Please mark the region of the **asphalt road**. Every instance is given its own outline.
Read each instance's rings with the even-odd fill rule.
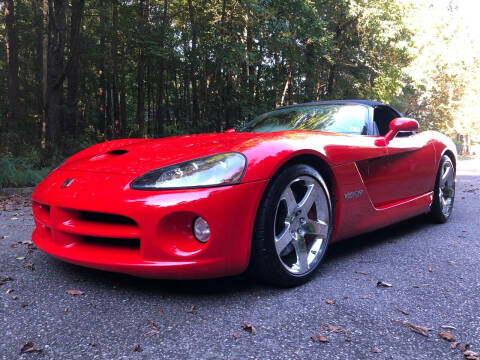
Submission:
[[[28,243],[15,243],[29,240],[33,225],[30,208],[22,206],[23,199],[16,197],[0,200],[0,275],[14,278],[0,286],[0,358],[97,359],[340,359],[464,359],[462,348],[468,343],[471,351],[480,352],[480,160],[460,161],[458,173],[457,194],[453,216],[447,224],[433,225],[419,217],[370,234],[350,239],[330,248],[326,260],[311,283],[294,289],[281,290],[252,283],[241,278],[232,278],[208,281],[155,281],[86,269],[54,260],[39,250],[28,250]],[[440,338],[438,331],[449,331],[460,343],[452,350],[452,343]],[[20,353],[21,347],[33,341],[33,348],[42,352]],[[242,329],[242,323],[253,324],[256,335]],[[66,290],[81,290],[83,295],[69,295]],[[389,283],[392,287],[376,287],[379,280]],[[328,342],[313,342],[312,335],[318,340],[323,336]],[[412,328],[408,324],[424,327],[432,330]]]

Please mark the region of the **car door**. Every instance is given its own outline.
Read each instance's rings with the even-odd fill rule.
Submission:
[[[357,165],[373,204],[377,207],[385,206],[432,191],[435,172],[435,148],[427,133],[412,134],[398,134],[386,147],[385,155],[358,162]],[[398,112],[388,107],[384,107],[379,111],[375,110],[373,119],[378,126],[379,131],[384,132],[388,131],[388,124],[393,118],[401,116]],[[379,134],[373,138],[381,138],[383,134]]]

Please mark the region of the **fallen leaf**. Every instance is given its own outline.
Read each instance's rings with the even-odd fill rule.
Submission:
[[[430,331],[434,329],[430,328],[429,328],[417,325],[412,324],[412,323],[400,321],[401,320],[393,320],[391,321],[399,325],[404,326],[408,328],[413,332],[417,333],[423,336],[428,337],[427,331]]]
[[[450,342],[455,342],[456,339],[455,339],[454,335],[448,332],[444,331],[441,331],[438,333],[441,338]]]
[[[8,294],[15,291],[13,290],[15,289],[10,289],[12,288],[6,290],[6,294]]]
[[[324,336],[320,334],[316,334],[311,336],[311,340],[314,342],[318,342],[327,343],[328,341],[328,339]]]
[[[372,351],[374,353],[379,353],[383,352],[383,350],[378,348],[373,348]]]
[[[84,293],[83,291],[79,290],[71,289],[73,290],[66,290],[67,294],[75,296],[79,295],[83,295]]]
[[[197,314],[198,311],[196,306],[194,305],[192,305],[190,309],[186,312],[193,314]]]
[[[140,345],[138,344],[136,344],[133,349],[134,352],[142,352],[142,349]]]
[[[465,352],[470,346],[470,344],[466,343],[462,343],[464,344],[460,344],[459,349],[460,351]]]
[[[25,259],[25,256],[19,256],[21,257],[18,257],[15,259],[20,261]]]
[[[409,313],[407,311],[397,308],[397,312],[398,311],[403,314],[405,315],[409,315]]]
[[[343,328],[339,326],[331,325],[325,325],[327,326],[322,326],[322,330],[327,331],[332,331],[330,332],[345,334],[346,332],[347,331]]]
[[[332,305],[335,304],[335,300],[333,300],[327,299],[326,302],[326,304]]]
[[[33,263],[25,263],[24,262],[23,267],[32,271],[36,270],[35,269],[35,267]]]
[[[376,285],[378,287],[392,287],[392,284],[382,281],[379,280]]]
[[[475,352],[470,350],[468,350],[464,352],[464,355],[465,359],[470,360],[480,360],[479,354]]]
[[[27,343],[21,347],[20,352],[21,353],[41,353],[44,351],[41,349],[35,348],[35,346],[33,342],[29,342]]]
[[[252,324],[248,323],[242,323],[241,326],[243,330],[252,334],[256,334],[257,332],[255,328]]]
[[[455,349],[459,343],[460,342],[453,342],[450,347],[451,349]]]
[[[152,336],[159,334],[160,330],[158,326],[153,320],[149,320],[149,323],[151,327],[151,329],[147,334],[147,335]]]
[[[14,300],[17,300],[19,298],[17,297],[19,296],[16,295],[12,296],[13,301]]]
[[[9,281],[13,281],[14,279],[12,277],[8,276],[0,276],[0,286],[4,284]]]
[[[368,275],[371,273],[367,271],[359,270],[361,271],[355,271],[355,273],[364,275]]]
[[[449,329],[456,330],[456,327],[448,325],[442,325],[441,328],[445,329]]]

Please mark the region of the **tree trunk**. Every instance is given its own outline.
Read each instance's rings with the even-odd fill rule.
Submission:
[[[158,65],[158,70],[157,93],[157,101],[156,114],[157,136],[161,136],[163,134],[164,112],[163,104],[164,96],[165,83],[164,78],[164,67],[165,59],[161,58]],[[164,48],[163,47],[165,42],[166,32],[168,24],[168,0],[164,0],[163,7],[162,27],[160,41],[160,47]]]
[[[64,50],[66,38],[66,4],[65,0],[48,0],[49,4],[48,40],[47,81],[46,104],[46,133],[47,147],[49,152],[53,150],[52,147],[57,144],[60,127],[63,123],[64,116],[63,111],[63,106],[64,102],[63,95],[64,65]]]
[[[72,2],[71,22],[70,41],[70,58],[69,65],[67,69],[67,81],[68,85],[67,92],[67,102],[68,112],[66,128],[69,133],[75,138],[77,134],[76,135],[78,124],[78,101],[77,97],[79,84],[80,45],[80,33],[81,23],[85,1],[86,0],[77,0]]]
[[[192,37],[191,46],[190,72],[190,78],[192,89],[192,114],[193,116],[192,120],[194,129],[197,130],[199,121],[199,110],[198,93],[197,82],[196,69],[198,65],[197,52],[197,33],[194,15],[194,10],[192,0],[188,0],[188,5],[189,15],[191,27],[191,33]]]
[[[116,0],[113,3],[112,17],[113,25],[113,31],[111,52],[112,70],[112,87],[113,109],[113,121],[112,125],[113,127],[112,131],[115,138],[118,138],[120,131],[120,105],[119,101],[118,80],[118,1]]]
[[[17,128],[19,105],[19,73],[18,50],[18,40],[16,28],[15,9],[15,1],[18,5],[19,0],[5,0],[5,9],[6,43],[8,70],[8,96],[9,110],[7,114],[7,128],[12,129]]]
[[[46,129],[47,119],[46,114],[47,92],[47,82],[48,60],[48,38],[49,40],[48,31],[48,15],[49,7],[48,0],[43,0],[42,17],[43,32],[42,37],[42,119],[41,142],[41,146],[42,150],[46,150]]]
[[[145,55],[143,45],[141,45],[139,51],[138,55],[137,76],[137,103],[136,120],[139,127],[139,136],[144,138],[145,112],[144,88],[145,72]],[[139,21],[144,22],[145,20],[145,16],[144,1],[142,0],[139,3],[139,7],[138,11]]]

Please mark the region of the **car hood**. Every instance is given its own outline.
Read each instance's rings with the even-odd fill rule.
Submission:
[[[125,174],[141,175],[149,171],[169,165],[223,152],[240,151],[250,148],[252,139],[258,138],[260,134],[250,133],[217,133],[213,134],[206,134],[179,136],[156,139],[142,139],[118,140],[97,145],[83,151],[69,159],[62,167],[63,170],[85,171],[118,174]]]
[[[299,130],[268,133],[217,133],[179,136],[157,139],[135,139],[115,140],[95,145],[80,152],[71,157],[60,169],[64,170],[97,172],[127,175],[131,177],[142,175],[154,169],[202,157],[225,152],[241,152],[246,156],[248,164],[242,182],[248,182],[266,179],[272,176],[275,171],[291,157],[303,154],[314,154],[322,157],[330,166],[379,156],[379,150],[370,148],[372,140],[367,137],[346,135],[316,131]]]

